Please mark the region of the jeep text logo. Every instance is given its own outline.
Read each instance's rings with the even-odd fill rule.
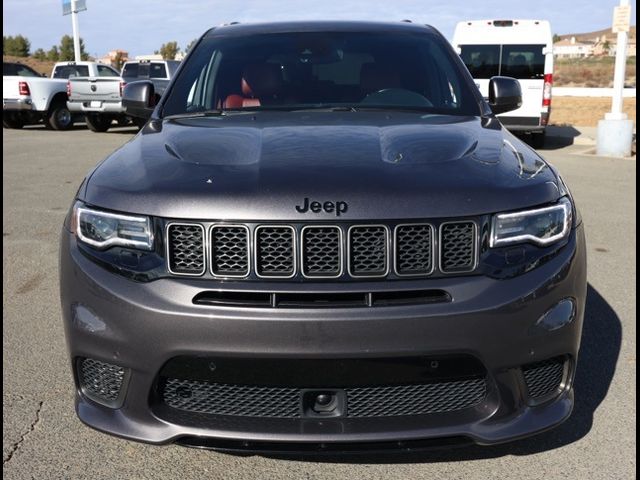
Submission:
[[[310,211],[314,213],[320,213],[323,211],[327,213],[333,213],[337,216],[347,212],[348,208],[348,204],[343,201],[339,201],[335,202],[327,201],[323,203],[316,201],[311,201],[305,197],[302,206],[297,205],[295,208],[299,213],[306,213]]]

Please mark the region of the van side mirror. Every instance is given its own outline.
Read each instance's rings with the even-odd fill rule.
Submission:
[[[522,93],[520,84],[515,78],[500,76],[495,76],[490,79],[489,86],[489,95],[488,100],[492,111],[495,115],[515,110],[521,107],[522,103]]]
[[[127,114],[138,118],[149,119],[155,107],[155,90],[152,82],[145,80],[126,83],[123,91],[122,100],[122,104]]]

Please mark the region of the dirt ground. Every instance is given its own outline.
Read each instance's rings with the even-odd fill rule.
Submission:
[[[569,124],[580,126],[597,126],[598,120],[603,119],[605,114],[611,110],[611,98],[607,97],[554,97],[552,101],[552,106],[550,124],[561,125]],[[623,109],[635,123],[636,119],[636,98],[625,98],[623,102]]]

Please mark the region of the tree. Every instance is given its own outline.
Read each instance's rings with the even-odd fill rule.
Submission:
[[[3,36],[3,55],[9,55],[21,57],[25,57],[29,56],[30,46],[31,46],[29,40],[25,37],[21,35],[14,36]]]
[[[68,35],[64,35],[61,39],[59,47],[59,61],[71,61],[75,60],[75,56],[74,47],[73,37]],[[84,42],[82,38],[80,38],[80,44],[81,60],[86,60],[90,57],[85,51],[85,47]]]
[[[45,51],[41,48],[38,48],[33,54],[32,56],[36,59],[39,60],[45,60],[47,59],[47,55]]]
[[[121,51],[117,51],[115,56],[112,62],[112,66],[118,70],[120,71],[122,68],[126,60],[122,52]]]
[[[162,45],[159,52],[163,59],[168,60],[174,60],[176,56],[179,51],[178,45],[176,41],[172,41]]]
[[[554,34],[553,37],[553,43],[556,43],[562,39],[558,34]]]
[[[198,39],[195,39],[188,43],[185,49],[185,53],[188,53],[195,44],[196,44],[197,40]]]
[[[56,61],[56,62],[60,60],[60,56],[58,48],[54,45],[47,53],[47,60],[52,61]]]

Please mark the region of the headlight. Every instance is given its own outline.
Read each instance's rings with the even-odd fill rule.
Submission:
[[[77,206],[74,217],[75,223],[74,228],[77,236],[81,241],[99,249],[103,249],[113,246],[120,246],[151,250],[153,246],[153,234],[149,217],[117,214],[90,209],[85,207]]]
[[[548,245],[566,237],[570,231],[572,223],[572,206],[570,200],[564,196],[557,204],[552,206],[513,213],[498,214],[493,217],[490,245],[492,247],[518,243],[530,242],[542,246]]]

